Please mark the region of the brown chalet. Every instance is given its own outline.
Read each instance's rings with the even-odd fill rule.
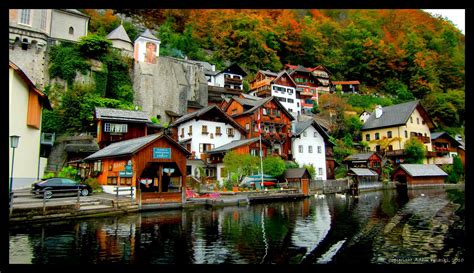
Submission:
[[[296,84],[296,90],[297,94],[299,94],[302,113],[306,114],[310,114],[313,107],[314,102],[318,103],[318,94],[317,89],[319,81],[311,72],[310,70],[300,65],[297,66],[287,65],[286,66],[289,70],[289,74],[292,78]]]
[[[228,114],[238,123],[247,130],[247,134],[246,138],[254,138],[259,136],[258,133],[257,121],[258,113],[260,113],[262,140],[272,148],[267,151],[266,155],[275,154],[279,155],[284,159],[291,159],[291,121],[295,119],[276,98],[272,96],[266,98],[262,98],[241,94],[241,97],[233,97],[228,103],[224,111]]]

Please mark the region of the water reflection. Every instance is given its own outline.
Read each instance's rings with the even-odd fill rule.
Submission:
[[[197,209],[149,212],[124,216],[55,223],[18,226],[10,230],[10,263],[57,264],[98,264],[103,263],[148,264],[217,264],[228,263],[237,264],[356,263],[432,263],[461,261],[464,250],[464,191],[454,190],[412,190],[404,194],[393,191],[378,191],[362,193],[358,198],[329,195],[324,199],[309,198],[297,201],[261,204],[244,207],[227,207],[216,209]]]

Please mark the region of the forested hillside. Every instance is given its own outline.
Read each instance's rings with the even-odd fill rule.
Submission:
[[[119,16],[133,21],[125,20],[124,26],[133,41],[140,28],[147,27],[154,31],[161,40],[160,55],[182,57],[210,62],[220,69],[231,63],[236,62],[249,72],[247,80],[251,80],[258,69],[267,69],[276,72],[282,69],[284,64],[300,64],[306,67],[314,67],[323,63],[332,73],[331,80],[360,80],[363,93],[394,98],[393,102],[420,99],[437,123],[444,127],[460,127],[464,125],[465,36],[449,22],[441,18],[434,18],[429,14],[420,10],[226,10],[135,10],[121,9],[102,12],[95,10],[83,10],[91,16],[90,31],[105,35],[120,23]]]

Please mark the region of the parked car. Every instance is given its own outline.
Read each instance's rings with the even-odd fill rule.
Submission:
[[[92,188],[88,185],[78,182],[68,178],[54,177],[45,180],[36,182],[32,184],[31,191],[32,194],[44,196],[48,199],[55,195],[59,196],[70,195],[77,195],[79,189],[82,196],[86,196],[92,193]]]

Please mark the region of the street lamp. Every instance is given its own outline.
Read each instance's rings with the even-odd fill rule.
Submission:
[[[13,176],[14,164],[15,150],[18,146],[20,136],[15,135],[11,135],[10,138],[11,148],[13,148],[12,159],[12,165],[10,181],[10,186],[9,190],[10,194],[10,198],[11,198],[12,188]]]

